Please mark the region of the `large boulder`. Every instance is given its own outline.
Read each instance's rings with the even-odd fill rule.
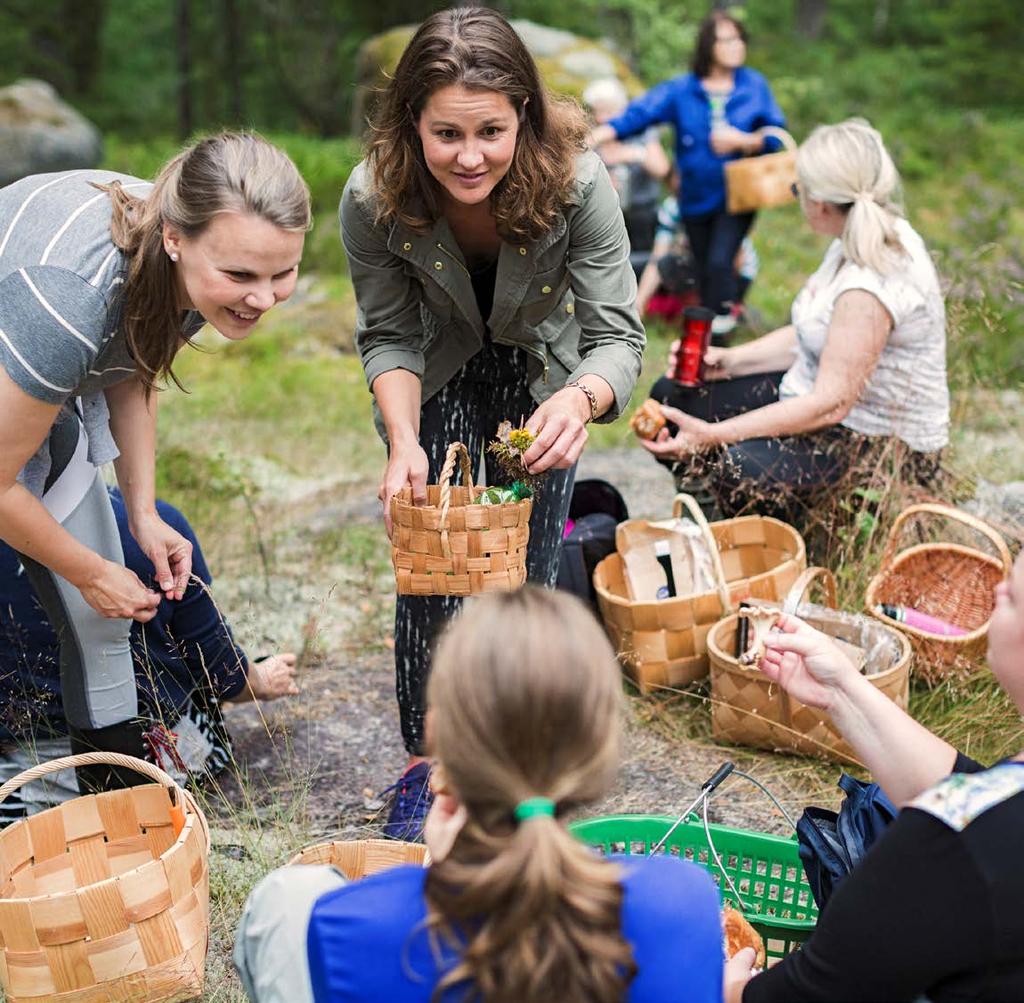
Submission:
[[[584,88],[593,80],[608,77],[618,77],[632,96],[641,93],[645,89],[623,58],[609,44],[575,35],[567,31],[551,28],[526,20],[513,20],[511,23],[536,61],[543,79],[552,91],[570,95],[581,101]],[[374,93],[386,85],[388,77],[394,70],[417,25],[404,25],[368,39],[360,49],[357,61],[357,86],[354,100],[352,130],[356,136],[364,132]]]
[[[44,81],[25,79],[0,89],[0,187],[28,175],[96,166],[102,157],[102,142],[100,133],[87,119],[60,99],[54,89]]]

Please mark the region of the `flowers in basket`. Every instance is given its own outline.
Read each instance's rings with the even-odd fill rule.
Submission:
[[[505,484],[488,487],[474,499],[474,503],[490,505],[518,502],[531,497],[546,474],[530,474],[523,461],[523,455],[537,438],[525,426],[515,427],[507,419],[499,425],[495,439],[488,445],[487,450],[494,458],[507,480]]]

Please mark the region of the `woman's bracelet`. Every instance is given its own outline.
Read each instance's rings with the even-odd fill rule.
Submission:
[[[582,391],[588,399],[590,406],[591,414],[589,420],[592,422],[596,420],[599,414],[599,407],[596,394],[589,386],[577,380],[565,384],[565,388],[574,387]]]

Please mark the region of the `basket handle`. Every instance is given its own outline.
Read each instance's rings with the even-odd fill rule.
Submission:
[[[0,804],[16,790],[33,781],[68,768],[92,765],[112,765],[132,770],[166,787],[171,803],[171,817],[177,835],[184,826],[184,807],[186,800],[182,790],[171,776],[154,764],[134,757],[112,752],[97,751],[58,758],[23,771],[0,786]]]
[[[794,151],[798,149],[798,144],[792,135],[786,130],[779,127],[771,126],[767,126],[760,129],[756,130],[757,134],[764,136],[770,136],[779,139],[787,151]]]
[[[468,451],[465,445],[457,441],[449,445],[439,478],[440,498],[440,520],[442,549],[446,558],[450,556],[450,549],[447,524],[451,495],[451,481],[455,471],[456,460],[459,459],[463,485],[467,487],[472,487],[472,473]]]
[[[684,506],[703,534],[712,560],[712,566],[716,581],[716,585],[723,608],[723,614],[732,612],[732,604],[717,541],[703,512],[697,502],[691,495],[681,492],[676,495],[673,504],[673,518],[678,519],[682,516]]]
[[[896,518],[891,529],[881,563],[882,568],[886,570],[893,560],[901,532],[907,521],[916,515],[929,514],[961,523],[987,539],[995,549],[1003,566],[1003,578],[1008,577],[1012,564],[1012,560],[1008,547],[1000,534],[986,522],[966,512],[951,506],[932,503],[922,503],[909,506]]]
[[[784,600],[782,606],[783,612],[790,616],[795,616],[800,603],[814,581],[820,578],[824,587],[827,605],[832,609],[837,609],[837,593],[835,577],[829,569],[818,566],[811,566],[804,570],[793,583]]]

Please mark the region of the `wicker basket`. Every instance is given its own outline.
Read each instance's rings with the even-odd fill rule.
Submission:
[[[631,601],[626,587],[622,557],[616,552],[599,563],[593,576],[604,624],[626,672],[644,694],[657,687],[684,685],[708,675],[707,641],[708,631],[743,598],[780,601],[807,563],[804,541],[794,527],[770,517],[747,516],[716,522],[709,526],[695,501],[689,495],[678,495],[672,511],[677,519],[685,507],[704,531],[716,561],[719,584],[715,591],[654,601]]]
[[[894,522],[879,569],[866,588],[865,601],[867,613],[908,635],[915,652],[915,674],[932,684],[948,677],[969,675],[986,651],[988,625],[994,609],[994,587],[1008,576],[1012,562],[1008,548],[997,531],[978,518],[954,508],[935,504],[920,504],[907,507]],[[997,556],[958,543],[944,542],[923,542],[902,550],[898,549],[905,530],[922,517],[936,517],[961,524],[988,541]],[[969,633],[959,636],[940,636],[891,619],[875,611],[876,606],[881,603],[911,607],[966,629]]]
[[[778,138],[786,148],[781,151],[739,158],[725,162],[724,168],[727,196],[727,211],[731,214],[740,214],[783,205],[796,200],[791,186],[797,181],[796,164],[797,143],[786,130],[775,127],[762,128],[759,133]]]
[[[742,666],[733,653],[736,647],[738,617],[732,614],[716,625],[708,635],[712,701],[712,733],[717,740],[771,750],[821,756],[860,765],[851,748],[841,737],[824,711],[808,706],[793,698],[757,668]],[[794,583],[783,604],[783,609],[844,640],[854,641],[853,631],[883,632],[891,637],[891,666],[868,677],[873,684],[904,710],[907,706],[912,651],[908,640],[897,631],[858,616],[859,623],[851,623],[848,631],[825,623],[815,612],[815,607],[801,604],[811,584],[818,578],[825,587],[827,608],[837,609],[834,577],[826,568],[813,567],[806,570]]]
[[[392,552],[398,595],[439,595],[464,596],[492,591],[514,591],[526,581],[526,558],[532,499],[495,505],[472,504],[472,498],[484,488],[473,488],[469,454],[462,442],[451,443],[437,485],[427,485],[427,505],[414,505],[409,486],[394,495],[391,502]],[[455,487],[451,484],[457,458],[460,464],[463,484]]]
[[[335,867],[352,881],[387,869],[405,864],[425,865],[427,861],[427,849],[425,845],[386,839],[372,839],[353,841],[338,841],[318,844],[305,848],[289,861],[289,865],[327,864]]]
[[[139,772],[157,783],[79,797],[8,826],[0,834],[0,981],[8,1002],[100,1003],[104,1001],[173,1001],[194,998],[202,993],[208,940],[208,869],[209,835],[205,819],[191,797],[157,766],[127,756],[99,752],[61,758],[25,771],[0,787],[0,802],[27,782],[63,769],[94,764],[112,764]]]

